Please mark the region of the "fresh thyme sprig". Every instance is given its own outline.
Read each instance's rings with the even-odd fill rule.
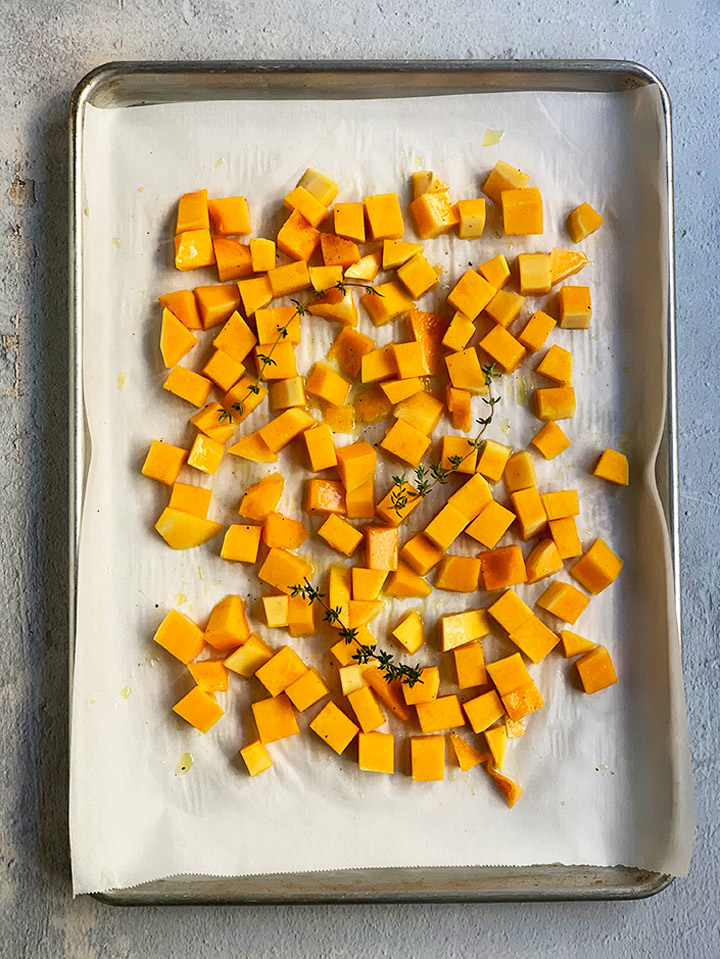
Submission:
[[[395,661],[393,654],[378,648],[376,644],[363,644],[358,641],[358,629],[346,626],[341,619],[341,609],[330,607],[325,601],[325,594],[321,592],[305,578],[304,584],[292,585],[291,592],[292,597],[301,596],[311,604],[315,602],[319,603],[325,610],[323,619],[332,626],[338,628],[339,634],[346,644],[355,643],[357,648],[352,657],[358,664],[367,664],[372,660],[376,661],[388,682],[399,680],[411,688],[420,680],[423,669],[419,664],[413,667]]]
[[[260,365],[257,379],[249,385],[246,393],[239,401],[232,404],[231,409],[242,415],[245,401],[252,394],[258,394],[260,390],[259,381],[263,377],[266,367],[278,364],[272,355],[279,343],[288,336],[289,324],[297,317],[312,315],[311,304],[317,299],[336,289],[344,295],[348,293],[348,287],[358,287],[373,295],[383,296],[383,294],[371,286],[341,279],[328,289],[316,291],[304,302],[296,299],[290,299],[294,306],[294,311],[287,323],[283,326],[277,326],[278,334],[267,354],[257,354]],[[232,418],[232,413],[223,407],[218,413],[218,421],[221,425]]]
[[[494,363],[483,365],[482,370],[488,394],[481,399],[489,408],[487,417],[477,417],[480,430],[475,437],[467,440],[468,452],[463,456],[458,454],[448,457],[449,469],[444,468],[439,462],[426,467],[421,465],[414,470],[414,486],[409,483],[405,475],[393,476],[393,489],[391,495],[391,505],[397,515],[401,515],[403,510],[416,499],[425,497],[436,485],[445,485],[451,474],[459,469],[462,464],[473,452],[480,449],[483,435],[493,419],[496,406],[502,397],[493,395],[493,382],[500,377]]]

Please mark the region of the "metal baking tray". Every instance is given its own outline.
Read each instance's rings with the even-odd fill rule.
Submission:
[[[669,206],[672,212],[672,158],[670,101],[661,81],[645,67],[627,61],[401,61],[119,62],[106,64],[89,73],[77,86],[70,104],[70,412],[70,622],[71,676],[74,651],[79,528],[88,463],[81,374],[83,316],[82,179],[84,113],[87,105],[106,110],[149,104],[213,100],[262,99],[339,99],[424,96],[512,91],[616,92],[652,85],[659,91],[664,119]],[[178,876],[96,896],[103,902],[118,905],[174,904],[355,902],[637,899],[657,894],[672,881],[673,876],[623,866],[603,867],[554,865],[525,867],[387,868],[238,877]],[[677,491],[676,358],[672,216],[667,240],[669,255],[666,326],[668,339],[666,431],[655,469],[670,533],[676,614],[680,624]]]

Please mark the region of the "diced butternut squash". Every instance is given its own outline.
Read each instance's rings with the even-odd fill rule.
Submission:
[[[426,436],[430,436],[440,421],[444,407],[440,400],[423,390],[397,404],[392,414],[399,420],[403,420]]]
[[[218,402],[212,402],[190,418],[190,422],[194,425],[204,434],[214,440],[222,446],[231,438],[237,427],[227,412]],[[188,461],[188,465],[193,465]]]
[[[346,405],[342,407],[336,407],[324,406],[322,412],[323,422],[327,424],[333,433],[341,433],[348,434],[355,428],[355,410],[353,406]]]
[[[505,593],[488,608],[488,612],[503,628],[509,634],[513,632],[534,616],[532,610],[512,589],[508,589]]]
[[[230,415],[236,426],[245,421],[248,417],[262,402],[267,395],[267,390],[258,384],[255,378],[245,374],[223,397],[222,405]]]
[[[224,444],[218,442],[205,434],[199,433],[195,438],[188,456],[188,465],[212,476],[216,473],[225,452]]]
[[[515,514],[497,502],[491,501],[482,511],[479,515],[465,530],[467,534],[488,548],[493,549],[515,520]]]
[[[493,689],[464,703],[463,708],[474,734],[482,732],[503,716],[505,711],[499,696]]]
[[[538,582],[542,579],[555,574],[563,569],[563,561],[553,540],[549,538],[540,540],[533,548],[525,560],[528,577],[527,580],[528,584]]]
[[[590,651],[596,648],[595,643],[569,630],[562,630],[560,634],[563,655],[567,658],[571,658]]]
[[[249,563],[256,563],[262,531],[262,527],[236,524],[228,527],[224,539],[221,551],[221,557],[229,561]]]
[[[204,633],[202,629],[188,617],[179,611],[173,609],[168,612],[153,636],[154,641],[182,663],[186,665],[196,658],[205,646]]]
[[[310,728],[338,754],[342,754],[350,743],[360,731],[357,725],[350,720],[332,700],[321,711],[310,724]]]
[[[270,628],[285,628],[288,626],[289,606],[289,597],[283,593],[279,595],[273,595],[263,596],[261,601],[266,625]]]
[[[464,772],[471,769],[490,758],[489,753],[479,751],[456,733],[451,731],[448,735],[452,749],[459,767]]]
[[[478,272],[496,289],[502,289],[510,277],[510,269],[505,256],[500,254],[489,260],[484,263],[478,268]]]
[[[279,338],[286,339],[295,346],[301,341],[301,318],[297,313],[294,307],[269,307],[256,310],[254,317],[257,335],[257,341],[263,343],[272,343]],[[287,332],[287,337],[282,337],[283,330]]]
[[[485,609],[472,609],[456,613],[441,616],[439,621],[442,652],[446,652],[483,638],[491,631]]]
[[[328,208],[322,203],[312,194],[303,187],[298,185],[289,193],[283,198],[283,206],[292,211],[296,210],[302,214],[305,218],[313,227],[317,227],[328,215]]]
[[[455,205],[455,212],[458,218],[456,225],[457,234],[459,238],[464,239],[480,238],[483,234],[486,220],[486,202],[483,197],[474,199],[460,200]]]
[[[367,441],[361,440],[348,446],[337,449],[338,472],[347,492],[356,489],[374,475],[377,463],[377,452]]]
[[[398,561],[397,570],[392,571],[384,587],[385,595],[398,598],[425,598],[431,594],[432,588],[425,580],[402,561]]]
[[[582,593],[572,585],[559,581],[554,581],[542,594],[537,601],[538,606],[567,623],[574,624],[589,603],[589,598]]]
[[[336,514],[330,514],[317,531],[318,535],[327,542],[329,546],[346,556],[351,556],[356,550],[363,538],[362,533]]]
[[[345,271],[345,279],[350,280],[357,280],[371,282],[375,279],[381,267],[382,259],[382,250],[377,250],[363,256],[358,262],[349,267]]]
[[[171,486],[175,483],[183,465],[187,461],[188,450],[159,441],[153,441],[147,454],[141,470],[142,475],[167,485]]]
[[[520,547],[516,545],[498,548],[478,554],[481,568],[482,581],[486,590],[491,591],[504,588],[526,582],[527,574],[523,557]]]
[[[251,276],[253,272],[252,259],[249,245],[241,243],[234,239],[219,237],[213,237],[213,247],[219,280],[224,283],[229,281],[238,280]]]
[[[400,558],[417,573],[424,576],[439,563],[443,556],[443,552],[422,533],[418,533],[405,543],[400,552]]]
[[[622,453],[612,449],[608,448],[601,455],[593,471],[593,476],[607,480],[607,481],[618,485],[627,486],[629,482],[629,471],[627,457]]]
[[[173,711],[179,716],[204,734],[208,732],[222,716],[224,712],[212,695],[197,685],[173,707]]]
[[[427,312],[414,309],[409,312],[407,318],[408,324],[414,338],[421,343],[425,357],[427,367],[432,375],[436,375],[444,368],[442,342],[448,326],[448,319],[436,313]]]
[[[481,567],[480,560],[475,558],[462,556],[446,556],[441,560],[435,579],[435,588],[465,593],[477,591]]]
[[[587,329],[590,325],[592,311],[590,290],[589,286],[571,286],[565,285],[559,289],[557,297],[560,329]]]
[[[496,769],[501,769],[503,764],[506,752],[508,739],[506,730],[504,724],[485,731],[484,736],[491,755],[493,763]]]
[[[179,197],[175,233],[179,234],[190,230],[209,230],[210,224],[208,209],[208,199],[207,189],[185,194]]]
[[[423,240],[436,237],[443,233],[447,232],[460,222],[460,212],[453,204],[448,191],[438,190],[421,194],[411,202],[408,208],[418,236]]]
[[[208,378],[226,394],[238,381],[245,371],[242,363],[237,361],[222,349],[215,349],[213,353],[201,371],[202,375]]]
[[[473,321],[489,303],[496,293],[496,289],[482,276],[473,270],[469,268],[448,294],[447,301],[454,309],[458,310]]]
[[[578,251],[557,248],[553,248],[550,255],[551,259],[551,283],[553,286],[572,275],[577,273],[586,266],[588,262],[588,258],[585,253]]]
[[[457,311],[450,323],[442,341],[442,345],[455,352],[462,350],[466,347],[475,332],[476,328],[474,323],[461,312]]]
[[[264,522],[270,512],[274,511],[279,503],[284,487],[284,479],[279,473],[273,473],[247,488],[243,496],[239,509],[239,514],[247,518]]]
[[[553,459],[569,448],[571,444],[570,441],[560,427],[555,422],[550,421],[534,436],[531,442],[547,460]]]
[[[431,443],[430,438],[404,419],[397,419],[394,424],[386,433],[381,443],[381,448],[413,467],[417,467],[425,455]]]
[[[260,773],[272,767],[272,760],[264,745],[258,740],[257,740],[240,749],[240,754],[250,776],[254,777]]]
[[[425,529],[424,535],[444,551],[455,541],[467,524],[467,519],[454,505],[446,504],[429,523]]]
[[[442,696],[429,701],[417,703],[416,708],[418,720],[423,733],[429,734],[447,730],[465,725],[465,719],[460,701],[457,695]]]
[[[214,233],[221,236],[234,235],[245,235],[251,233],[251,219],[247,200],[242,196],[208,199],[208,208],[211,226]]]
[[[389,572],[382,570],[374,570],[364,567],[356,566],[351,569],[352,597],[355,600],[366,601],[374,601],[378,599],[380,592]]]
[[[160,348],[163,361],[166,367],[173,367],[198,343],[197,339],[190,331],[168,308],[163,310],[160,341]]]
[[[310,469],[315,473],[337,465],[337,458],[331,430],[326,424],[322,423],[307,430],[302,434]]]
[[[491,763],[487,763],[486,768],[488,772],[505,799],[509,808],[513,807],[523,793],[523,788],[494,768]]]
[[[375,515],[375,479],[373,474],[357,487],[352,490],[347,490],[345,495],[346,509],[348,518],[353,519],[373,519]]]
[[[558,551],[559,556],[563,560],[581,555],[582,551],[581,542],[577,530],[575,518],[572,516],[548,521],[548,529]]]
[[[618,677],[608,650],[605,646],[600,645],[577,660],[575,664],[585,693],[591,694],[617,683]]]
[[[228,670],[220,660],[206,660],[196,663],[188,663],[188,669],[196,684],[209,693],[221,691],[226,691],[228,688]]]
[[[364,243],[366,238],[364,207],[363,203],[356,202],[352,203],[337,203],[334,207],[334,230],[337,235],[358,243]]]
[[[601,592],[616,580],[623,566],[623,562],[602,539],[598,538],[573,566],[569,573],[584,587],[593,594]]]
[[[397,271],[397,275],[413,299],[417,300],[438,284],[439,280],[437,273],[422,253],[418,253],[400,267]]]
[[[302,596],[298,595],[289,597],[288,604],[288,628],[291,636],[296,637],[314,635],[317,630],[317,626],[315,618],[315,612],[316,608],[312,603]]]
[[[350,389],[350,383],[324,363],[318,361],[313,367],[305,383],[305,390],[308,394],[313,395],[333,406],[343,406],[346,400]]]
[[[298,734],[299,729],[292,704],[284,692],[277,696],[268,698],[252,703],[251,707],[260,742],[265,745]]]
[[[501,193],[500,202],[502,213],[504,232],[508,235],[537,235],[543,233],[543,211],[541,194],[536,187],[519,189],[506,190]]]
[[[360,298],[360,302],[375,326],[381,326],[407,313],[414,308],[414,301],[410,298],[401,284],[395,281],[389,281],[375,287],[367,292]]]
[[[356,243],[351,240],[329,233],[320,233],[320,242],[324,266],[338,266],[345,269],[358,262],[361,258],[360,252]]]
[[[442,781],[444,777],[445,747],[445,738],[441,735],[419,737],[414,735],[410,740],[411,754],[411,773],[413,781]]]
[[[453,650],[458,688],[465,689],[483,685],[487,682],[487,675],[481,642],[472,642],[458,647]]]
[[[246,603],[240,595],[229,595],[215,605],[212,610],[205,631],[205,641],[216,650],[221,652],[230,651],[241,645],[248,639],[250,632],[246,614]]]
[[[496,323],[505,328],[509,327],[519,315],[524,304],[524,297],[506,290],[498,290],[485,308],[485,313]]]
[[[463,514],[469,522],[476,518],[493,498],[488,482],[481,474],[477,473],[467,481],[448,499],[448,505],[453,506]]]
[[[274,241],[266,238],[253,238],[249,242],[252,272],[256,273],[267,272],[276,267],[277,259],[276,245]]]
[[[516,369],[525,357],[525,350],[521,343],[499,323],[480,341],[479,346],[504,372],[509,373]]]
[[[551,317],[539,309],[532,315],[523,329],[517,336],[520,343],[530,352],[537,352],[542,348],[548,336],[555,326],[557,322]]]
[[[183,271],[195,270],[203,267],[212,266],[215,262],[215,257],[212,240],[209,230],[205,229],[200,229],[182,232],[174,237],[175,254],[175,265],[178,270]]]
[[[483,184],[482,190],[495,204],[500,205],[502,192],[508,190],[518,190],[524,188],[530,179],[529,175],[522,172],[503,161],[498,161],[493,169]]]
[[[406,613],[398,622],[392,630],[392,635],[411,655],[415,654],[425,642],[425,634],[423,621],[420,613],[416,610],[411,610]]]
[[[471,347],[453,352],[444,358],[452,388],[466,390],[472,393],[487,393],[486,377],[481,367],[477,351]]]
[[[388,193],[364,197],[365,211],[371,239],[375,241],[390,239],[399,239],[403,236],[405,228],[399,201],[396,193]]]
[[[358,733],[358,766],[363,771],[368,771],[393,774],[394,770],[394,739],[393,734],[374,732]]]
[[[412,716],[410,709],[405,702],[402,690],[402,683],[397,680],[389,682],[378,666],[374,665],[368,668],[363,674],[364,679],[382,701],[393,713],[399,720],[406,721]]]
[[[272,452],[277,453],[305,430],[315,426],[318,422],[311,414],[301,408],[292,408],[283,412],[263,426],[257,431]]]
[[[386,527],[365,526],[363,530],[366,542],[366,567],[370,569],[394,571],[398,569],[398,528]]]
[[[257,342],[256,336],[239,313],[234,311],[215,338],[212,344],[218,349],[223,350],[238,363],[242,363],[250,352]]]
[[[572,380],[572,353],[555,344],[549,348],[536,368],[536,372],[562,386],[569,386]]]
[[[476,471],[483,477],[493,483],[499,482],[503,475],[507,463],[512,451],[510,447],[493,440],[489,439],[484,442],[482,451],[478,461]]]
[[[417,171],[412,174],[411,180],[413,200],[422,194],[428,192],[443,191],[448,189],[448,185],[432,171]]]
[[[284,646],[276,654],[256,671],[255,675],[273,697],[278,695],[299,678],[308,672],[308,668],[290,646]]]
[[[544,707],[544,700],[534,683],[530,681],[524,685],[508,692],[501,697],[508,717],[512,721],[520,721],[532,713]]]
[[[313,568],[311,564],[297,555],[278,548],[271,548],[268,553],[257,575],[259,579],[287,594],[291,593],[294,585],[303,585],[306,579],[310,579],[313,573]]]
[[[587,202],[583,202],[569,214],[567,221],[567,229],[574,243],[579,243],[589,235],[599,229],[604,222],[604,218],[591,207]]]
[[[278,249],[294,260],[304,263],[312,256],[320,243],[321,235],[317,229],[313,226],[299,210],[293,210],[286,221],[278,232],[276,240]],[[276,268],[269,273],[274,273],[280,268]]]
[[[580,511],[579,504],[579,499],[577,490],[561,490],[541,494],[541,498],[548,520],[554,520],[568,517],[578,515]]]
[[[324,174],[312,168],[308,168],[299,181],[297,185],[304,188],[323,204],[324,206],[328,207],[336,196],[338,192],[338,185]]]
[[[410,706],[428,702],[436,699],[439,688],[440,678],[438,666],[432,667],[423,667],[420,673],[420,679],[411,685],[408,683],[403,684],[402,689],[406,704]]]
[[[306,482],[305,503],[304,507],[307,512],[346,514],[345,489],[339,481],[312,479]]]
[[[271,286],[273,297],[277,298],[294,294],[311,288],[311,284],[307,264],[303,259],[297,262],[285,264],[269,271],[267,275]]]
[[[541,389],[537,389],[534,395],[536,416],[543,421],[554,421],[560,419],[568,419],[574,417],[576,406],[575,390],[570,386]]]
[[[235,650],[223,661],[226,668],[246,678],[251,678],[262,664],[270,660],[274,654],[273,650],[255,633],[251,633],[246,642]]]
[[[478,452],[476,448],[465,438],[447,434],[442,437],[441,446],[441,466],[445,471],[473,475],[476,471]]]
[[[505,465],[504,480],[507,491],[511,493],[537,485],[536,475],[531,455],[528,451],[524,450],[512,454]]]
[[[500,696],[504,697],[513,690],[523,687],[533,681],[519,653],[516,653],[487,665],[487,671]]]
[[[538,618],[531,614],[521,625],[509,632],[511,641],[534,663],[538,663],[559,643],[559,636],[552,631]]]
[[[177,482],[173,484],[169,504],[169,508],[186,512],[204,519],[206,519],[212,495],[212,490],[201,487]]]
[[[386,723],[386,718],[370,687],[364,685],[358,689],[348,694],[347,698],[362,732],[366,733],[374,731]]]
[[[511,494],[510,501],[517,518],[517,522],[522,540],[527,541],[540,533],[545,529],[547,522],[547,515],[544,502],[536,487],[529,487]]]
[[[192,370],[177,366],[172,368],[163,385],[164,389],[193,405],[197,407],[203,407],[207,401],[212,385],[211,381]]]
[[[204,329],[213,328],[226,322],[230,317],[241,306],[241,298],[236,282],[225,285],[199,286],[193,289],[202,323]]]
[[[267,514],[262,531],[262,541],[270,548],[274,547],[289,550],[297,549],[304,542],[308,535],[307,529],[303,523],[285,516],[278,512],[272,511]]]
[[[363,356],[375,350],[376,344],[371,338],[348,327],[344,327],[336,337],[328,353],[328,359],[335,359],[343,373],[351,379],[360,379]]]
[[[193,292],[189,290],[181,290],[158,296],[158,301],[162,307],[171,311],[183,324],[188,330],[202,329],[203,325],[198,309],[197,301]]]
[[[295,407],[303,407],[307,405],[304,378],[298,375],[286,379],[276,380],[269,384],[269,407],[271,411],[276,412]]]
[[[549,293],[552,285],[551,270],[551,255],[542,253],[524,253],[518,255],[517,262],[520,292],[524,296],[533,296]]]
[[[223,528],[221,524],[174,509],[166,508],[161,514],[155,525],[157,531],[172,549],[188,549],[204,544],[221,532]]]

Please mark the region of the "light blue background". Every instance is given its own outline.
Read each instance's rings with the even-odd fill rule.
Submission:
[[[383,0],[374,4],[226,2],[215,0],[0,1],[0,486],[0,583],[4,610],[0,657],[0,715],[5,723],[0,748],[0,956],[86,959],[144,957],[351,957],[465,957],[485,954],[507,957],[714,957],[720,954],[718,863],[719,696],[717,567],[719,438],[717,333],[720,88],[720,7],[715,0],[618,0],[472,3]],[[668,87],[674,107],[680,415],[680,511],[682,546],[685,668],[699,825],[691,875],[652,900],[637,903],[528,905],[271,907],[231,909],[119,910],[70,896],[66,829],[67,709],[66,558],[67,171],[67,104],[73,86],[90,68],[112,59],[318,58],[612,58],[637,60],[655,71]]]

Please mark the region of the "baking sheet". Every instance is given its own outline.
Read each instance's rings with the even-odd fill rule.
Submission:
[[[667,538],[654,478],[654,459],[664,423],[667,204],[659,96],[648,88],[622,94],[516,93],[399,100],[219,102],[98,110],[87,106],[84,140],[84,390],[92,453],[82,523],[72,737],[71,830],[75,892],[109,890],[181,873],[227,875],[377,866],[624,864],[680,875],[687,870],[692,828],[684,707]],[[212,196],[242,192],[250,198],[257,235],[278,226],[278,200],[311,164],[341,181],[341,200],[399,188],[415,168],[436,168],[458,197],[478,195],[479,179],[501,157],[531,172],[545,199],[546,229],[543,238],[487,238],[475,244],[444,237],[428,245],[430,261],[444,265],[441,292],[469,261],[565,244],[563,224],[568,211],[584,198],[607,214],[605,228],[587,244],[595,313],[590,333],[559,331],[554,341],[574,350],[579,412],[567,429],[574,446],[562,459],[537,465],[540,488],[579,487],[583,540],[604,534],[627,563],[619,582],[591,603],[576,629],[611,648],[622,683],[594,698],[568,687],[568,664],[554,653],[532,671],[548,705],[528,721],[528,736],[512,743],[505,770],[527,789],[516,809],[508,812],[483,771],[449,770],[444,785],[361,775],[348,758],[335,757],[312,733],[273,745],[274,770],[250,781],[237,761],[237,750],[252,734],[248,702],[261,688],[232,677],[223,719],[206,738],[175,719],[169,708],[190,687],[182,666],[152,646],[151,634],[169,606],[177,606],[201,620],[228,591],[247,594],[253,607],[261,590],[245,569],[219,560],[219,542],[187,553],[172,553],[151,529],[168,492],[138,475],[139,464],[154,437],[182,445],[190,438],[189,407],[160,389],[165,374],[157,350],[159,292],[215,280],[208,271],[181,276],[170,266],[176,196],[206,184]],[[489,435],[522,448],[538,427],[521,401],[533,382],[528,372],[503,384],[504,399]],[[214,518],[231,523],[243,487],[273,469],[227,458],[214,482]],[[586,476],[596,452],[610,444],[627,449],[634,481],[628,490],[612,490]],[[302,372],[329,347],[335,329],[312,319],[297,355]],[[281,509],[296,511],[300,465],[288,452],[279,464],[288,479]],[[426,621],[468,605],[467,597],[435,591],[425,607]],[[326,668],[328,641],[321,637],[293,642],[305,659]],[[391,601],[373,627],[379,637],[413,602]],[[314,538],[303,546],[320,571],[335,556]],[[440,504],[436,492],[402,529],[417,529]],[[489,638],[484,645],[489,660],[511,651],[509,644]],[[487,128],[506,131],[500,146],[480,148]],[[398,464],[382,463],[377,486],[384,493]],[[370,330],[381,343],[404,334],[396,329]],[[543,590],[540,584],[517,590],[530,602]],[[190,752],[194,765],[181,775],[181,757]],[[431,628],[427,659],[434,662],[436,646]],[[473,552],[469,542],[456,542],[452,552]],[[432,293],[419,306],[432,309]]]

